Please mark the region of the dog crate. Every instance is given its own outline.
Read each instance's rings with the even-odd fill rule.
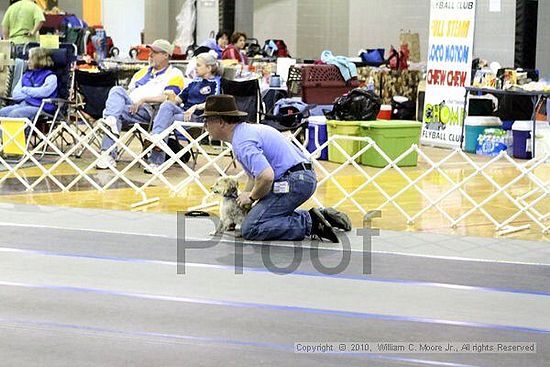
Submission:
[[[301,96],[304,102],[312,104],[332,104],[336,98],[359,86],[359,82],[355,77],[347,82],[343,78],[338,68],[333,65],[303,65],[290,66],[287,82],[287,88],[291,96]]]
[[[301,96],[302,92],[301,87],[301,82],[302,76],[301,67],[298,65],[291,65],[289,69],[288,77],[286,82],[289,95],[291,97]]]
[[[287,86],[290,93],[301,95],[304,102],[312,104],[332,104],[334,99],[342,95],[359,86],[359,81],[355,78],[346,82],[342,76],[337,66],[323,64],[321,65],[304,65],[294,66],[290,68]]]

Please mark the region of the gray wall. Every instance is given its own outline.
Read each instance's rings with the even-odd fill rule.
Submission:
[[[325,49],[330,49],[336,54],[356,55],[359,49],[364,48],[398,46],[401,29],[420,33],[421,57],[425,61],[428,44],[429,10],[430,0],[300,0],[296,1],[286,0],[254,0],[254,19],[253,36],[262,41],[268,38],[281,38],[286,41],[292,55],[305,58],[318,57],[320,52]],[[489,0],[478,0],[475,30],[474,56],[493,60],[497,60],[504,65],[514,65],[515,0],[502,0],[502,11],[498,13],[489,13]]]
[[[537,43],[537,67],[541,70],[541,75],[547,78],[550,78],[550,24],[548,20],[550,19],[550,1],[546,0],[539,0],[538,5],[539,9],[538,18],[538,27],[537,34],[538,38]]]
[[[474,57],[480,57],[489,60],[500,62],[502,66],[514,67],[515,40],[516,8],[516,0],[502,0],[501,13],[489,13],[489,0],[478,0],[476,15],[474,47]]]
[[[254,33],[250,36],[257,38],[262,45],[265,40],[270,38],[283,39],[288,46],[290,54],[294,56],[297,52],[298,28],[298,1],[292,0],[254,0],[254,24],[253,29]]]
[[[390,1],[384,0],[350,0],[350,40],[349,55],[355,55],[359,49],[381,47],[387,48],[391,45],[399,46],[399,34],[401,29],[420,33],[421,59],[425,61],[429,38],[429,22],[430,12],[429,8],[430,0],[394,0]],[[489,0],[477,0],[474,44],[474,56],[498,61],[503,65],[513,65],[514,61],[515,8],[515,0],[502,0],[502,8],[500,13],[489,13]]]
[[[246,33],[247,36],[254,37],[254,0],[242,0],[236,1],[235,12],[235,30]]]
[[[318,59],[322,51],[327,49],[332,51],[334,55],[348,55],[350,33],[350,26],[349,22],[350,12],[350,5],[348,0],[300,0],[298,3],[297,48],[299,57],[311,59]]]
[[[170,19],[175,18],[177,14],[170,14],[170,2],[172,1],[145,0],[144,36],[145,43],[149,43],[161,38],[164,39],[169,38],[173,31],[175,34],[175,26],[171,27],[171,23]]]
[[[388,49],[391,44],[397,49],[399,45],[399,37],[401,29],[419,33],[421,50],[421,59],[426,61],[426,51],[428,47],[429,25],[429,8],[430,0],[417,0],[413,1],[401,0],[371,0],[367,1],[359,0],[350,0],[350,22],[349,47],[348,54],[355,56],[361,48],[383,48]]]
[[[214,34],[218,31],[219,25],[219,2],[216,0],[214,1],[210,0],[204,1],[198,0],[196,5],[197,11],[196,38],[196,43],[199,45],[206,40],[210,35],[212,31]],[[182,8],[178,8],[178,12]]]

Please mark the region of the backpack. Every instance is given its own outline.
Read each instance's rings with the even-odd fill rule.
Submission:
[[[266,114],[265,119],[260,122],[262,123],[271,126],[280,131],[286,131],[295,129],[301,126],[304,122],[305,118],[309,117],[309,110],[311,106],[295,98],[284,98],[277,101],[274,106],[271,114]]]
[[[381,104],[380,99],[374,92],[359,88],[357,88],[350,91],[350,92],[339,97],[334,101],[332,111],[326,112],[325,115],[327,119],[349,121],[358,121],[375,120],[380,110]]]
[[[272,118],[279,122],[283,125],[288,127],[296,125],[300,123],[304,117],[308,116],[307,112],[308,110],[308,104],[294,98],[284,98],[277,101],[274,106]]]

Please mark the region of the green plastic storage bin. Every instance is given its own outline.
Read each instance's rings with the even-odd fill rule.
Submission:
[[[327,130],[329,140],[333,135],[354,136],[361,136],[362,130],[362,125],[363,121],[349,121],[327,120]],[[340,139],[336,142],[351,156],[357,153],[364,145],[362,141],[353,141]],[[328,160],[332,162],[342,163],[346,161],[345,156],[331,143],[328,147]],[[356,162],[360,163],[361,157],[357,157]]]
[[[418,145],[421,132],[421,123],[416,121],[400,120],[378,120],[374,121],[364,121],[361,126],[362,132],[362,136],[369,136],[393,161],[414,144]],[[361,164],[376,167],[385,167],[388,163],[375,149],[371,148],[361,155]],[[399,166],[416,166],[417,162],[418,154],[414,151],[396,164]]]

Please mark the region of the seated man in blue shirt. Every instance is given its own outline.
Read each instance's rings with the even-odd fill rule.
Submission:
[[[162,103],[165,99],[165,91],[171,91],[178,95],[184,86],[183,73],[178,69],[168,64],[173,53],[174,46],[168,41],[160,39],[147,46],[151,51],[149,58],[150,65],[143,68],[134,74],[126,91],[122,86],[116,86],[110,89],[103,113],[103,118],[97,121],[106,125],[114,136],[119,135],[123,125],[149,122],[153,112],[149,103]],[[102,154],[96,165],[96,169],[107,169],[111,167],[116,167],[116,149],[110,149],[115,143],[111,136],[104,134],[101,147],[102,152],[110,150],[110,154]]]
[[[293,144],[279,132],[270,126],[242,122],[242,118],[248,114],[237,110],[234,98],[230,94],[207,97],[204,115],[206,128],[212,138],[231,143],[236,157],[248,175],[248,181],[245,189],[236,200],[239,205],[244,206],[257,202],[252,208],[243,222],[241,231],[244,238],[250,240],[302,240],[307,236],[315,236],[327,239],[335,243],[340,242],[332,226],[347,230],[352,226],[346,214],[332,210],[321,210],[314,208],[308,211],[295,210],[314,194],[317,183],[317,178],[307,157]]]

